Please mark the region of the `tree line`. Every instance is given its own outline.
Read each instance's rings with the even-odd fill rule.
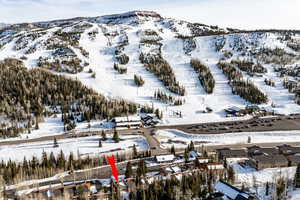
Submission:
[[[82,157],[79,155],[75,156],[72,151],[67,157],[62,150],[55,156],[53,152],[49,154],[45,152],[42,153],[42,158],[40,159],[34,156],[30,159],[24,157],[23,162],[17,162],[10,160],[6,162],[2,160],[0,163],[0,173],[3,177],[5,184],[13,184],[28,180],[34,179],[38,179],[47,178],[59,173],[67,171],[73,172],[76,170],[92,168],[101,166],[108,165],[108,163],[104,155],[102,156],[92,157],[88,156]],[[151,153],[150,151],[138,152],[134,145],[132,153],[115,153],[116,162],[120,162],[124,161],[128,159],[150,157]]]
[[[212,74],[207,66],[202,63],[199,60],[195,59],[191,59],[190,64],[194,69],[197,73],[201,84],[207,93],[209,94],[213,93],[213,92],[215,85],[215,81]]]
[[[154,94],[154,98],[161,101],[165,103],[176,105],[180,105],[184,104],[185,101],[180,98],[176,98],[171,95],[169,95],[159,90],[156,90]]]
[[[139,58],[142,64],[143,63],[147,70],[153,73],[157,76],[159,80],[163,82],[164,86],[172,92],[182,96],[184,96],[186,92],[184,87],[180,85],[178,81],[177,81],[174,73],[171,67],[167,61],[163,59],[161,55],[155,55],[145,54],[141,53],[139,57]]]
[[[236,69],[231,63],[228,63],[223,61],[219,61],[217,65],[223,72],[225,75],[229,80],[229,84],[232,88],[232,93],[238,95],[251,103],[258,104],[267,103],[268,100],[267,95],[262,92],[250,81],[245,81],[241,72]]]

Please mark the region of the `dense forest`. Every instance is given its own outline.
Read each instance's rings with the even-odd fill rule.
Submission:
[[[192,59],[190,62],[191,65],[197,73],[199,77],[201,84],[207,93],[209,94],[213,93],[213,92],[215,85],[215,81],[212,74],[207,66],[206,66],[198,60],[196,59]]]
[[[30,128],[34,125],[37,127],[38,122],[42,120],[43,117],[48,115],[62,113],[63,115],[62,119],[65,124],[65,128],[70,129],[74,128],[76,122],[94,119],[109,119],[118,116],[136,113],[137,105],[133,103],[127,102],[121,99],[107,99],[93,90],[86,87],[79,81],[62,75],[56,75],[40,68],[28,69],[24,67],[23,62],[15,59],[6,59],[0,63],[0,78],[1,82],[0,95],[0,113],[8,117],[10,125],[3,123],[0,130],[0,136],[5,137],[11,137],[16,136],[21,132],[26,130],[30,131]],[[26,122],[24,128],[18,125],[19,122]]]

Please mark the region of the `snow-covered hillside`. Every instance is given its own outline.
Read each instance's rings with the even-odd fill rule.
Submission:
[[[27,68],[40,67],[78,79],[87,86],[108,97],[120,97],[140,104],[152,106],[163,111],[163,124],[180,124],[232,120],[232,117],[227,118],[224,109],[233,106],[243,107],[251,103],[237,95],[233,95],[227,78],[216,64],[221,60],[229,62],[234,59],[247,59],[263,65],[267,69],[266,73],[251,74],[243,72],[244,79],[249,80],[263,93],[267,95],[269,101],[262,106],[280,113],[287,114],[300,112],[300,106],[296,104],[295,93],[283,87],[283,81],[287,79],[298,82],[297,65],[300,61],[299,33],[291,31],[258,31],[246,32],[230,29],[222,29],[218,27],[165,18],[158,13],[146,11],[134,11],[128,13],[90,18],[78,18],[28,24],[13,25],[0,29],[0,60],[7,58],[15,58],[23,60]],[[185,96],[180,96],[172,92],[158,76],[146,67],[141,61],[141,53],[148,58],[162,58],[169,64],[179,86],[185,88]],[[215,80],[215,87],[212,94],[207,94],[204,89],[195,70],[190,65],[191,58],[199,60],[209,68]],[[157,90],[183,101],[183,105],[175,105],[171,102],[167,103],[153,97]],[[144,84],[139,88],[134,81],[134,75],[138,75],[144,80]],[[274,82],[275,87],[264,84],[266,79]],[[212,113],[202,113],[208,107],[212,109]]]

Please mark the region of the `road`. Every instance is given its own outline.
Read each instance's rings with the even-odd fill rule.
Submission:
[[[187,133],[196,134],[217,134],[233,132],[249,132],[272,131],[281,131],[296,130],[300,130],[300,115],[295,115],[293,116],[280,116],[276,118],[272,117],[260,119],[255,118],[248,120],[231,121],[223,122],[206,123],[202,123],[183,125],[155,126],[155,128],[151,127],[147,128],[134,129],[118,130],[119,134],[138,134],[143,133],[147,139],[151,148],[159,148],[158,141],[152,137],[153,130],[176,129],[183,131]],[[54,138],[60,139],[64,139],[76,137],[80,137],[92,135],[101,135],[102,131],[91,131],[77,132],[74,134],[71,133],[52,136],[46,136],[37,138],[5,141],[0,141],[0,146],[9,145],[14,145],[27,143],[47,141],[54,140]],[[113,133],[113,130],[108,130],[107,133]]]

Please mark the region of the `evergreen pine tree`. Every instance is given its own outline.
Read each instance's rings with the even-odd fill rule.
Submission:
[[[269,194],[269,182],[266,183],[266,188],[265,195],[268,196]]]
[[[35,129],[38,130],[39,128],[39,126],[37,118],[36,117],[35,124]]]
[[[171,153],[171,154],[175,155],[175,148],[173,144],[170,151]]]
[[[189,151],[194,151],[195,149],[193,141],[191,141],[189,147]]]
[[[127,163],[125,174],[125,178],[128,178],[132,177],[133,174],[131,162],[130,161],[128,162]]]
[[[102,146],[102,142],[100,138],[99,140],[98,147],[101,148]]]
[[[57,161],[57,167],[61,169],[64,169],[65,168],[65,164],[66,160],[65,161],[65,156],[62,150],[61,150],[58,156]]]
[[[145,176],[147,172],[147,168],[144,160],[140,160],[138,165],[137,172],[137,177],[140,177]]]
[[[57,140],[55,136],[54,138],[53,147],[56,148],[59,146]]]
[[[196,158],[194,162],[195,163],[195,167],[199,168],[200,166],[200,162],[198,158]]]
[[[133,158],[137,158],[138,157],[137,148],[136,150],[136,145],[134,143],[133,148]]]
[[[46,168],[47,166],[48,168],[48,157],[46,152],[44,150],[42,153],[42,167]]]
[[[120,200],[121,198],[120,192],[119,185],[117,184],[112,180],[111,179],[111,184],[110,188],[111,190],[110,195],[111,193],[110,199],[113,200]]]
[[[189,153],[188,149],[185,149],[184,154],[184,159],[186,163],[189,161]]]
[[[55,167],[57,163],[55,162],[57,162],[53,152],[51,152],[49,158],[49,164],[51,168],[54,168]]]
[[[114,139],[115,143],[119,143],[120,141],[120,139],[117,131],[115,130],[114,129],[113,141]]]
[[[103,141],[107,140],[106,134],[104,130],[102,130],[101,136],[102,134],[102,139]]]

